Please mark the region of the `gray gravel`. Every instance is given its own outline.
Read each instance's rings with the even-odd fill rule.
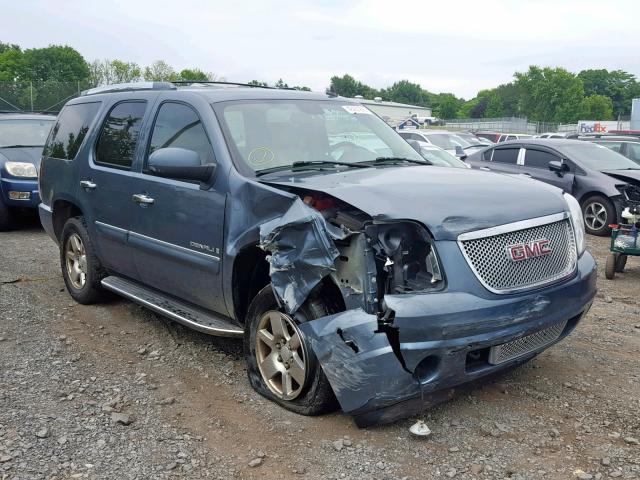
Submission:
[[[425,439],[412,436],[407,429],[418,417],[389,426],[359,430],[349,418],[339,413],[317,418],[300,417],[283,410],[256,395],[247,384],[240,342],[213,338],[186,329],[124,300],[117,299],[98,306],[77,306],[65,292],[59,271],[56,247],[36,225],[27,225],[18,231],[0,235],[0,480],[91,478],[101,479],[198,478],[317,478],[330,479],[511,478],[515,479],[564,478],[640,478],[640,259],[629,259],[628,271],[612,282],[599,278],[600,293],[590,314],[571,337],[498,382],[453,400],[421,415],[433,433]],[[608,239],[591,238],[590,247],[604,266]]]

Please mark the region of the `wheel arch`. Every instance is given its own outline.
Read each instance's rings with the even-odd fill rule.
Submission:
[[[63,228],[68,219],[74,217],[83,215],[82,211],[78,205],[68,200],[59,199],[53,202],[52,207],[52,218],[53,228],[56,237],[60,242]]]

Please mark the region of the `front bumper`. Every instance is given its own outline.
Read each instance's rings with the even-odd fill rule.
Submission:
[[[38,179],[33,179],[0,178],[0,193],[2,198],[2,202],[6,205],[16,207],[36,208],[40,202],[38,186]],[[20,199],[15,197],[27,197]]]
[[[462,292],[445,292],[415,295],[386,295],[385,304],[396,314],[390,328],[380,328],[377,317],[360,310],[351,310],[305,323],[300,327],[323,368],[344,411],[354,416],[359,426],[391,422],[419,412],[425,408],[452,397],[458,390],[471,387],[522,364],[569,334],[588,310],[596,293],[596,265],[592,256],[586,251],[579,260],[576,273],[570,280],[523,294],[482,297]],[[491,365],[487,360],[488,348],[515,340],[555,325],[566,321],[566,327],[554,341],[498,365]]]

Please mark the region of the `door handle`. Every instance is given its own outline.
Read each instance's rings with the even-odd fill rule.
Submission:
[[[80,180],[80,185],[83,189],[88,190],[94,190],[97,186],[98,185],[90,180],[82,180],[81,182]]]
[[[135,194],[132,196],[132,200],[137,203],[141,206],[145,207],[153,204],[155,200],[152,198],[144,194]]]
[[[489,171],[491,171],[491,169],[487,167],[480,167],[480,170]]]

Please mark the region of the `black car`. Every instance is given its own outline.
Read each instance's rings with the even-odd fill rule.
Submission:
[[[625,200],[640,200],[640,165],[617,153],[599,144],[577,140],[545,139],[529,139],[522,141],[508,141],[467,157],[465,161],[475,168],[503,173],[524,175],[555,186],[572,195],[579,201],[584,215],[586,231],[595,235],[604,236],[610,233],[610,224],[618,222]]]

